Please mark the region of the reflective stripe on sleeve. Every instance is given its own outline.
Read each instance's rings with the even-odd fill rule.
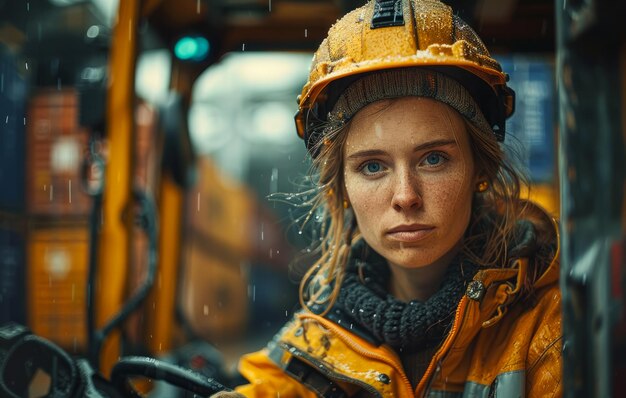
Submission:
[[[525,397],[525,370],[516,371],[503,373],[497,376],[494,382],[490,385],[486,385],[467,381],[463,392],[455,392],[439,390],[432,390],[427,395],[428,398],[518,398]]]

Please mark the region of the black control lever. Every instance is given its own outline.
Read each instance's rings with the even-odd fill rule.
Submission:
[[[205,396],[209,396],[221,391],[232,391],[213,379],[209,378],[189,369],[183,368],[176,365],[148,357],[143,357],[134,356],[121,358],[114,366],[111,373],[111,382],[118,390],[123,391],[131,397],[136,398],[143,397],[133,389],[128,382],[130,377],[137,376],[146,377],[155,380],[161,380],[190,392]]]

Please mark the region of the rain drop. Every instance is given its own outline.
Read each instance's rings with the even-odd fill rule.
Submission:
[[[25,62],[25,67],[27,71],[28,69],[28,64],[29,63]]]
[[[278,168],[273,168],[272,171],[270,179],[270,187],[269,189],[270,193],[276,193],[278,189]]]
[[[308,37],[308,29],[306,29],[305,28],[304,33],[305,38]]]
[[[378,138],[383,138],[383,130],[381,125],[377,123],[376,123],[374,127],[375,127],[375,133]]]
[[[243,43],[242,46],[242,52],[245,51],[245,43]]]

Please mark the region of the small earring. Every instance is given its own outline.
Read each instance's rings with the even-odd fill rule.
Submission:
[[[343,202],[343,207],[344,209],[348,209],[350,206],[350,202],[346,199],[344,199]]]
[[[476,191],[481,193],[486,191],[489,187],[489,185],[488,181],[482,181],[477,184]]]

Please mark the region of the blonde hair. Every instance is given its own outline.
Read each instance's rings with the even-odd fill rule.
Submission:
[[[319,212],[322,219],[319,245],[316,249],[320,256],[304,276],[300,284],[299,298],[303,308],[309,308],[309,303],[323,303],[330,300],[327,310],[331,307],[335,300],[342,282],[345,265],[348,259],[351,245],[358,237],[355,230],[356,225],[353,217],[344,206],[343,150],[347,137],[349,123],[345,125],[325,126],[324,139],[319,141],[318,147],[313,149],[320,152],[313,162],[312,168],[316,173],[316,177],[318,184],[309,214]],[[332,290],[329,294],[325,294],[328,286],[332,286]]]
[[[351,122],[344,125],[326,126],[324,137],[319,143],[319,154],[313,161],[313,169],[316,173],[318,188],[309,214],[318,213],[323,219],[320,241],[316,250],[320,255],[313,265],[305,274],[300,284],[300,301],[303,308],[309,309],[314,304],[324,304],[325,311],[330,309],[338,296],[352,244],[361,238],[353,214],[344,208],[343,151]],[[525,181],[523,173],[508,159],[502,146],[498,143],[494,134],[479,129],[464,118],[477,174],[484,177],[489,184],[488,190],[474,196],[471,217],[461,250],[469,260],[482,267],[498,267],[507,266],[510,237],[518,220],[523,217],[526,203],[520,196],[521,188]]]

